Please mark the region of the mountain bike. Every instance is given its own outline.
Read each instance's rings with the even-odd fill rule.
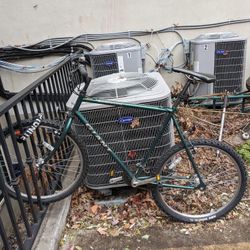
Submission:
[[[58,201],[70,195],[83,183],[88,171],[88,154],[84,142],[78,139],[77,132],[71,127],[75,118],[87,128],[92,135],[102,146],[120,167],[123,172],[122,176],[110,178],[110,183],[115,184],[123,179],[130,187],[137,187],[146,185],[150,188],[154,201],[163,212],[174,219],[185,222],[209,221],[217,219],[231,211],[241,200],[247,185],[247,176],[243,161],[234,149],[225,143],[216,140],[206,139],[189,140],[179,124],[176,114],[179,105],[185,98],[190,85],[202,81],[208,84],[215,81],[216,77],[178,68],[172,68],[173,72],[185,74],[189,79],[171,107],[157,106],[142,104],[134,104],[87,96],[87,90],[91,82],[85,74],[85,83],[79,85],[75,92],[78,96],[73,107],[62,122],[44,120],[41,114],[31,120],[24,120],[20,123],[13,125],[18,143],[31,147],[33,153],[23,172],[16,171],[16,178],[6,177],[6,187],[11,195],[15,197],[14,183],[19,186],[22,198],[27,201],[29,197],[35,202],[40,201],[46,203]],[[102,104],[111,106],[151,110],[163,113],[164,117],[157,133],[152,141],[146,154],[133,170],[119,157],[98,133],[79,109],[82,102]],[[148,162],[164,132],[171,122],[172,123],[181,141],[164,152],[157,160],[154,166],[147,166]],[[17,181],[22,174],[30,175],[25,171],[34,173],[26,178],[30,181],[29,186],[31,190],[31,194],[26,193],[25,182]],[[5,128],[4,134],[7,139],[10,135],[9,128]]]

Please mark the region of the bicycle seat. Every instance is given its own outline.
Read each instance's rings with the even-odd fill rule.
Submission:
[[[181,73],[195,77],[207,83],[210,83],[215,82],[216,78],[214,75],[203,73],[201,73],[189,70],[180,68],[172,68],[173,73],[174,72]]]

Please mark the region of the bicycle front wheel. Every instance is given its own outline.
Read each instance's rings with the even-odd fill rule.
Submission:
[[[155,201],[161,210],[174,219],[186,222],[194,222],[215,220],[229,212],[238,204],[242,197],[246,188],[247,180],[247,176],[244,164],[241,158],[232,148],[225,144],[214,140],[197,140],[192,142],[193,148],[189,145],[191,153],[202,179],[206,186],[204,190],[198,189],[199,179],[195,173],[186,151],[182,144],[175,145],[167,154],[159,159],[156,169],[156,173],[166,177],[167,181],[162,181],[162,184],[152,187],[152,194]],[[182,187],[193,187],[193,189],[186,189]],[[174,184],[175,188],[166,187]]]
[[[9,151],[12,152],[11,159],[17,181],[22,197],[24,201],[28,201],[28,193],[31,193],[31,198],[35,203],[40,199],[41,202],[48,203],[60,200],[71,194],[83,181],[87,172],[88,162],[86,148],[83,142],[79,141],[76,134],[72,131],[68,133],[59,148],[45,164],[38,168],[37,163],[42,161],[51,149],[59,141],[59,136],[56,132],[59,128],[59,124],[51,121],[43,120],[40,125],[27,140],[26,142],[17,143],[22,159],[22,167],[21,167],[13,150],[10,149],[13,147],[13,142],[8,128],[4,130],[4,134]],[[9,173],[10,173],[6,163],[3,168],[2,167],[6,181],[6,186],[11,195],[15,197],[15,191],[12,185],[12,178]],[[20,130],[24,131],[32,125],[32,121],[26,120],[28,121],[22,121],[20,125],[13,125],[16,135],[20,134]]]

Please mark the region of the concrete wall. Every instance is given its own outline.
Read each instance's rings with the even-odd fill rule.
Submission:
[[[20,44],[31,44],[49,38],[67,36],[74,36],[85,33],[101,33],[134,30],[155,30],[173,25],[202,24],[218,22],[236,19],[250,18],[250,5],[249,0],[201,0],[197,1],[193,0],[156,0],[152,1],[146,0],[70,0],[66,0],[62,1],[58,0],[45,0],[41,1],[37,0],[0,0],[0,46]],[[155,58],[163,47],[169,47],[179,39],[175,34],[163,34],[139,38],[141,41],[150,43],[151,47],[148,52]],[[187,39],[191,39],[202,33],[211,32],[232,31],[244,37],[250,38],[250,23],[245,24],[234,25],[217,28],[200,30],[186,31],[179,32]],[[27,84],[39,76],[37,74],[27,75],[11,73],[1,70],[0,73],[3,78],[6,88],[11,90],[15,89],[19,90],[26,84]],[[174,74],[163,74],[167,82],[170,85],[182,79]],[[250,42],[248,42],[248,47],[246,67],[246,76],[250,76]],[[178,64],[182,62],[181,46],[175,52],[175,63]],[[154,64],[148,56],[146,70],[151,69]]]

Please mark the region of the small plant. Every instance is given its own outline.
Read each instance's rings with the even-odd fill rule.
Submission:
[[[241,145],[237,150],[237,151],[248,164],[250,164],[250,140],[248,140],[248,141]]]

